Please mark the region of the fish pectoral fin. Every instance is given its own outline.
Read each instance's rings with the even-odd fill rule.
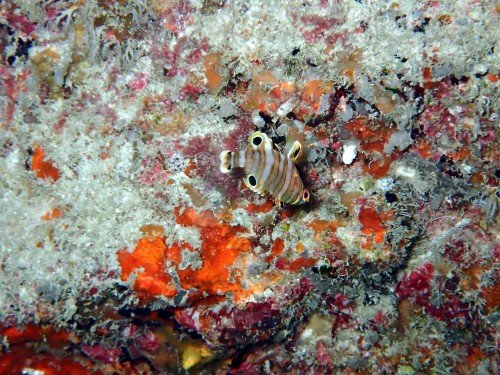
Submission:
[[[281,207],[281,202],[277,197],[273,197],[273,202],[274,202],[276,206]]]
[[[298,158],[300,154],[302,149],[302,145],[297,141],[295,141],[288,153],[287,157],[292,161],[295,163]]]

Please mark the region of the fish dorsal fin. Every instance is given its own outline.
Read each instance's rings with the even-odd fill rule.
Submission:
[[[289,159],[295,163],[298,158],[300,154],[302,149],[302,145],[297,141],[295,141],[288,153],[287,156]]]
[[[250,147],[254,150],[258,150],[264,148],[265,144],[268,142],[272,142],[267,136],[267,135],[263,133],[258,131],[253,134],[249,137],[249,147]]]

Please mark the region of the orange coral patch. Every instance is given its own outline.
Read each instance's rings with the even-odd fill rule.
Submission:
[[[22,345],[12,347],[8,352],[2,354],[0,358],[0,372],[4,374],[9,374],[38,373],[47,375],[64,374],[80,375],[103,374],[100,370],[95,370],[94,365],[87,361],[85,366],[70,357],[65,357],[59,358],[46,351],[40,352],[31,347]]]
[[[338,225],[338,221],[333,221],[321,220],[317,219],[319,220],[314,220],[307,224],[307,226],[314,230],[317,233],[327,230],[335,231]]]
[[[469,182],[476,184],[481,184],[486,182],[486,179],[484,175],[481,171],[477,171],[477,172],[472,173],[469,179]]]
[[[0,335],[5,337],[9,344],[10,345],[14,345],[29,342],[33,342],[46,341],[52,348],[61,348],[70,345],[70,336],[66,331],[58,330],[52,326],[38,326],[33,324],[29,324],[20,329],[13,327],[7,327],[0,330]]]
[[[31,170],[33,170],[35,174],[38,178],[45,179],[49,178],[53,180],[53,181],[57,181],[60,177],[60,173],[58,169],[52,162],[45,159],[45,152],[40,146],[36,146],[33,155],[31,163]]]
[[[261,204],[257,204],[251,203],[246,207],[246,211],[248,212],[261,213],[266,213],[270,212],[273,208],[274,204],[271,200],[267,200],[265,203]]]
[[[132,273],[139,268],[144,269],[137,274],[137,278],[134,283],[134,289],[138,294],[140,299],[144,302],[151,301],[157,296],[162,295],[168,298],[173,297],[176,293],[176,289],[169,276],[165,271],[165,263],[167,259],[167,248],[164,237],[156,237],[152,239],[144,238],[139,240],[134,251],[130,253],[125,249],[118,252],[118,258],[122,271],[121,277],[122,281],[126,281]]]
[[[487,287],[483,288],[483,293],[486,300],[486,305],[491,308],[495,307],[500,305],[500,284],[498,284],[491,287]]]
[[[302,91],[302,95],[303,99],[308,101],[313,102],[319,99],[321,95],[325,92],[322,86],[323,81],[318,79],[316,80],[312,80],[307,82],[304,86]]]
[[[415,149],[418,153],[423,159],[429,159],[433,154],[432,146],[431,143],[422,140],[418,140],[415,145]]]
[[[393,152],[389,157],[385,156],[384,151],[384,147],[387,143],[392,135],[397,129],[391,128],[386,124],[382,122],[368,119],[364,117],[359,117],[345,124],[346,129],[350,131],[361,143],[360,148],[362,152],[366,157],[363,167],[364,172],[376,178],[384,177],[389,172],[392,162],[399,156],[397,152]]]
[[[488,78],[490,82],[495,83],[499,81],[500,79],[500,75],[488,74],[487,77]]]
[[[280,221],[293,217],[295,210],[295,209],[290,207],[288,208],[282,209],[280,213],[279,214]]]
[[[384,147],[396,129],[389,126],[381,121],[371,120],[365,117],[359,117],[352,120],[345,124],[345,126],[355,137],[361,141],[361,149],[366,152],[374,151],[377,152],[383,152]]]
[[[310,258],[299,258],[292,261],[288,261],[283,259],[278,260],[277,264],[276,262],[276,267],[281,270],[285,270],[289,271],[296,272],[304,268],[312,267],[312,266],[316,265],[317,261],[316,259]]]
[[[46,213],[42,216],[42,220],[47,221],[49,221],[56,218],[60,218],[62,215],[61,209],[55,208],[53,210]]]
[[[471,156],[471,151],[467,149],[461,149],[453,154],[452,157],[454,161],[465,160],[469,159]]]
[[[300,99],[302,103],[296,107],[293,111],[295,115],[299,120],[303,120],[312,115],[317,114],[320,108],[321,103],[320,101],[322,96],[331,92],[334,88],[333,83],[327,82],[320,80],[312,80],[305,83],[301,91],[301,95]]]
[[[197,288],[199,292],[194,295],[201,295],[206,293],[210,295],[220,295],[228,292],[232,292],[236,293],[242,289],[237,280],[234,282],[229,281],[229,273],[228,268],[233,265],[234,261],[239,254],[250,249],[250,242],[245,238],[238,238],[230,231],[222,231],[226,233],[215,232],[210,239],[206,237],[201,249],[202,267],[194,270],[190,267],[178,271],[183,289]],[[218,236],[222,233],[222,237]]]
[[[195,174],[196,168],[197,168],[195,163],[191,160],[189,160],[187,165],[185,169],[184,170],[184,174],[189,177],[193,177]]]
[[[207,210],[197,213],[193,208],[185,208],[181,214],[181,208],[176,208],[174,212],[180,225],[196,225],[200,231],[202,243],[200,251],[200,256],[202,263],[201,268],[197,269],[188,268],[178,271],[183,289],[197,288],[198,292],[192,295],[192,299],[204,295],[218,295],[230,292],[235,294],[246,293],[238,282],[240,277],[230,278],[228,269],[239,255],[250,250],[251,244],[247,238],[238,236],[238,234],[247,231],[239,226],[233,226],[226,224],[220,224],[211,211]],[[180,262],[181,247],[174,245],[170,251],[170,257],[175,262]]]
[[[57,329],[53,326],[48,326],[43,328],[44,337],[47,342],[51,347],[61,349],[67,347],[71,344],[70,334],[66,331]]]
[[[293,261],[289,263],[288,269],[292,271],[292,272],[296,272],[300,270],[301,269],[313,266],[317,263],[317,259],[307,258],[300,258]]]
[[[194,209],[189,207],[185,207],[181,213],[181,207],[176,207],[174,210],[174,215],[175,213],[177,223],[181,225],[188,226],[195,226],[203,228],[209,227],[218,224],[218,221],[214,214],[209,210],[205,210],[200,213]]]
[[[221,72],[221,54],[217,53],[211,53],[206,55],[204,61],[205,70],[206,84],[207,90],[211,93],[215,94],[221,89],[224,82],[224,78]]]
[[[246,101],[240,105],[243,109],[248,111],[257,109],[268,114],[270,114],[278,109],[279,105],[277,99],[284,100],[287,94],[287,90],[292,89],[287,85],[283,85],[283,91],[281,85],[270,71],[262,71],[254,75],[252,82],[251,87],[246,94]]]
[[[283,251],[285,247],[285,244],[283,239],[279,238],[277,238],[273,244],[271,248],[271,255],[267,257],[266,258],[266,262],[269,262],[274,258],[280,255]]]
[[[222,295],[231,291],[236,298],[251,294],[252,290],[244,290],[240,284],[239,279],[243,273],[231,268],[239,255],[250,250],[251,246],[249,239],[238,235],[246,231],[243,227],[219,223],[212,211],[206,210],[199,213],[190,207],[183,208],[177,207],[174,211],[177,223],[183,226],[196,226],[199,230],[202,243],[200,250],[194,250],[186,243],[175,243],[170,247],[165,246],[165,238],[161,236],[150,238],[151,233],[156,233],[156,226],[144,228],[149,236],[138,241],[137,246],[131,254],[126,249],[119,251],[118,256],[122,271],[121,279],[125,281],[135,272],[139,271],[135,282],[133,286],[142,302],[148,302],[161,295],[170,298],[176,294],[177,290],[165,268],[166,264],[170,264],[175,268],[180,280],[180,285],[183,289],[191,291],[190,300],[195,300],[202,297]],[[195,260],[198,255],[200,262],[189,263],[183,258],[187,255],[191,255]]]
[[[295,91],[295,87],[293,83],[289,82],[280,82],[278,85],[271,90],[271,95],[276,98],[279,99],[286,99],[292,95]]]
[[[304,246],[302,242],[298,242],[297,245],[297,249],[296,247],[297,253],[301,254],[304,250]]]
[[[41,327],[32,324],[28,324],[21,330],[15,327],[9,327],[5,328],[0,332],[2,336],[6,337],[8,342],[10,345],[17,344],[30,341],[30,342],[43,341],[43,332]]]
[[[377,178],[381,178],[387,175],[390,169],[392,161],[388,158],[383,157],[383,158],[377,160],[366,162],[368,163],[363,164],[363,171],[369,174],[373,177]]]
[[[315,231],[315,240],[318,241],[322,241],[321,237],[323,232],[327,230],[334,232],[337,228],[338,226],[338,222],[336,221],[318,220],[314,220],[311,222],[306,224],[307,226]]]
[[[424,81],[429,81],[432,77],[432,73],[430,68],[429,67],[425,67],[427,68],[424,68],[422,74]]]
[[[362,207],[358,216],[359,220],[363,227],[361,231],[365,234],[373,236],[373,243],[377,244],[384,242],[385,229],[382,224],[383,223],[382,219],[379,215],[374,209],[367,207]]]
[[[368,139],[373,135],[371,128],[370,130],[368,119],[364,117],[358,117],[348,122],[343,126],[347,129],[354,135],[359,139],[363,140]]]

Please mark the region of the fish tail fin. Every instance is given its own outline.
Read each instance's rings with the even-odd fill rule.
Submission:
[[[228,151],[222,151],[220,155],[220,171],[223,173],[228,173],[235,167],[233,164],[234,156],[233,158],[232,152]]]

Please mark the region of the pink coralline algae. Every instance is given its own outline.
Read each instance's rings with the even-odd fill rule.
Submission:
[[[432,264],[428,263],[417,269],[409,275],[405,275],[397,287],[396,294],[399,298],[406,298],[410,297],[415,298],[417,303],[422,305],[427,303],[430,297],[431,291],[431,280],[433,280],[434,274],[434,268]]]
[[[407,2],[271,1],[166,1],[80,0],[72,2],[50,1],[0,1],[0,144],[1,224],[0,253],[0,374],[205,374],[497,374],[499,366],[500,261],[499,228],[500,149],[498,139],[500,69],[498,50],[499,4],[471,0]],[[293,163],[311,198],[299,206],[275,204],[271,196],[255,194],[243,182],[245,172],[221,173],[219,156],[223,150],[243,150],[254,133],[267,134],[277,155],[285,155],[301,144]],[[269,176],[283,176],[276,162]]]

